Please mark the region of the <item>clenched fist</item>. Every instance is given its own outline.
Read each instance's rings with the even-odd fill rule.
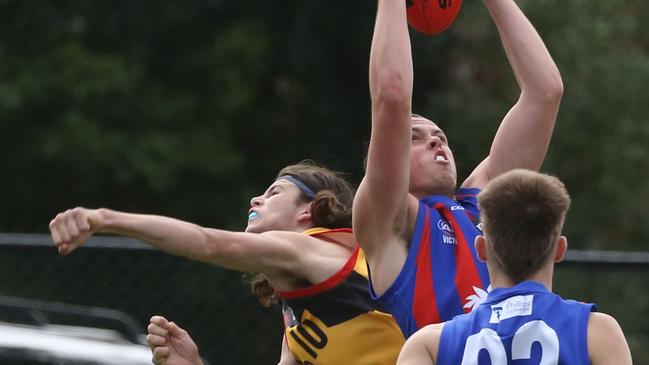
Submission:
[[[159,365],[202,365],[197,346],[186,331],[175,324],[160,316],[153,316],[147,329],[148,330],[147,341],[152,351],[153,359],[153,363]]]
[[[66,255],[87,241],[92,235],[100,230],[104,224],[104,219],[100,210],[81,208],[83,207],[77,207],[58,214],[50,223],[49,227],[54,244],[57,246],[60,254]]]

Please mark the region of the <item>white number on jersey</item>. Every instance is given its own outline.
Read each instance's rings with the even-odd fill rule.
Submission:
[[[526,323],[517,330],[512,340],[512,346],[511,357],[508,357],[504,346],[501,339],[495,331],[491,329],[482,329],[479,333],[472,335],[468,338],[466,343],[462,361],[462,365],[477,365],[479,352],[482,350],[486,350],[490,358],[492,365],[507,365],[512,360],[530,359],[532,346],[536,342],[540,343],[542,350],[542,357],[539,365],[557,365],[559,357],[559,340],[556,332],[543,321],[539,320],[535,320]]]

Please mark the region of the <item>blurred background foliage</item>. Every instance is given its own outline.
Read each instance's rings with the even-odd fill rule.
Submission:
[[[0,183],[0,231],[46,233],[49,220],[60,211],[78,205],[171,215],[208,226],[243,229],[250,196],[261,193],[281,167],[308,157],[345,172],[357,183],[362,176],[362,159],[371,128],[367,68],[375,8],[375,1],[328,0],[285,0],[280,3],[245,0],[156,1],[0,0],[0,162],[3,173]],[[649,57],[648,2],[627,0],[574,0],[569,2],[518,0],[551,51],[564,79],[565,92],[553,140],[543,170],[563,178],[574,200],[565,231],[574,249],[646,250],[649,234],[645,209],[649,196]],[[466,1],[454,26],[434,38],[412,33],[415,70],[414,111],[439,122],[449,135],[462,179],[486,154],[500,120],[515,101],[519,92],[489,15],[481,1]],[[619,294],[640,301],[647,317],[647,290]],[[589,275],[566,275],[565,288],[578,287]],[[619,288],[604,275],[596,285],[604,290]],[[640,329],[648,339],[646,324]]]

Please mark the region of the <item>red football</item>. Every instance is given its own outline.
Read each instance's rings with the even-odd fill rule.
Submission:
[[[450,26],[453,22],[458,14],[462,4],[462,0],[406,0],[407,10],[407,16],[409,24],[416,30],[427,35],[431,35],[440,33]]]

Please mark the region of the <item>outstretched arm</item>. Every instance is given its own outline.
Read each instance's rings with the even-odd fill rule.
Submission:
[[[211,263],[223,267],[243,271],[252,271],[270,274],[277,272],[294,272],[294,267],[304,255],[297,252],[300,246],[293,242],[305,236],[294,232],[269,232],[261,234],[229,231],[205,228],[194,224],[162,216],[126,213],[105,209],[89,209],[77,207],[58,214],[49,224],[53,241],[61,254],[67,254],[85,242],[95,233],[110,233],[139,239],[163,251],[195,260]]]
[[[409,167],[411,135],[411,104],[413,77],[413,71],[410,42],[406,17],[406,8],[404,0],[379,0],[370,58],[370,72],[369,76],[372,105],[372,128],[365,176],[359,187],[353,206],[354,228],[355,235],[366,255],[372,271],[373,283],[378,292],[382,291],[380,286],[391,284],[401,268],[406,256],[406,241],[402,238],[406,233],[407,212],[409,200]]]
[[[563,90],[563,86],[560,74],[545,45],[533,26],[525,16],[514,0],[484,0],[487,7],[498,29],[505,52],[521,89],[521,93],[518,100],[503,119],[492,144],[489,156],[479,165],[464,183],[463,187],[476,187],[481,188],[491,179],[506,171],[516,168],[539,169],[545,157],[556,119]]]
[[[151,318],[148,330],[147,340],[152,352],[152,359],[154,364],[163,365],[204,365],[199,355],[197,346],[186,331],[175,324],[160,316],[155,316]]]

